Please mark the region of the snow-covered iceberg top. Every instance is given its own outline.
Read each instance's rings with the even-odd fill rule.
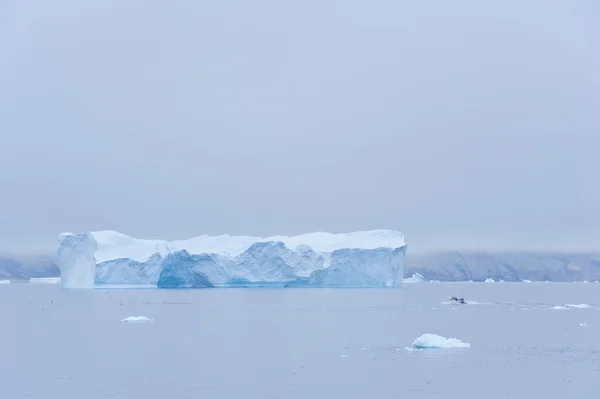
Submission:
[[[219,236],[204,235],[185,240],[174,241],[137,239],[111,230],[76,234],[64,233],[59,236],[59,265],[64,286],[69,287],[84,287],[100,283],[111,284],[156,284],[162,288],[203,287],[241,285],[260,283],[284,283],[290,286],[306,285],[321,286],[401,286],[406,244],[402,233],[390,230],[375,230],[338,234],[318,232],[289,237],[285,236],[260,237],[223,235]]]
[[[317,253],[330,253],[339,249],[374,249],[383,247],[398,248],[406,245],[404,235],[398,231],[388,230],[375,230],[336,234],[324,232],[317,232],[293,236],[278,236],[264,237],[222,235],[216,236],[203,235],[184,240],[169,241],[154,239],[139,239],[111,230],[89,232],[98,245],[95,253],[96,263],[125,258],[140,262],[145,262],[153,255],[157,253],[164,257],[168,254],[184,250],[193,255],[209,253],[227,256],[235,256],[244,252],[252,245],[259,242],[283,242],[287,248],[294,250],[307,246]],[[62,233],[59,238],[61,240],[73,233]]]

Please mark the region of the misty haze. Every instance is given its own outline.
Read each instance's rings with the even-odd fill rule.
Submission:
[[[484,1],[255,1],[59,0],[51,1],[0,1],[0,313],[3,319],[0,398],[128,399],[367,397],[464,398],[592,398],[600,389],[597,382],[600,324],[600,189],[596,181],[600,163],[600,4],[592,0]]]

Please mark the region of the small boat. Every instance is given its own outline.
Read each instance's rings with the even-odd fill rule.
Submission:
[[[463,304],[467,304],[466,303],[464,299],[465,298],[459,298],[454,296],[449,298],[449,300],[452,302]]]

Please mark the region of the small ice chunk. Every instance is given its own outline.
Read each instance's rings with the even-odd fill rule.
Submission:
[[[154,322],[154,320],[145,316],[129,316],[124,319],[120,320],[124,322],[137,323],[150,323]]]
[[[560,310],[573,308],[584,309],[590,308],[590,305],[586,304],[567,304],[563,306],[555,306],[551,309]]]
[[[566,304],[565,306],[568,308],[576,308],[583,309],[590,308],[590,305],[586,304]]]
[[[587,323],[583,322],[584,323],[580,323],[580,326],[584,327],[587,326]]]
[[[487,278],[484,282],[489,283],[494,283],[495,281],[495,280],[491,278]]]
[[[413,343],[413,348],[420,349],[447,349],[466,348],[470,348],[470,344],[464,342],[459,339],[455,338],[448,338],[435,334],[428,333],[422,335],[416,339]]]
[[[46,278],[30,278],[30,283],[33,284],[60,284],[61,282],[61,278],[59,277],[50,277]]]
[[[427,281],[422,274],[418,273],[414,273],[411,277],[403,279],[403,283],[418,283],[427,282]]]

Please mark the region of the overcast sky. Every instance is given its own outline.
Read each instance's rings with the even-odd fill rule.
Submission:
[[[338,232],[384,228],[404,231],[411,251],[448,248],[600,250],[600,5],[594,0],[469,1],[247,0],[160,1],[138,0],[34,1],[0,0],[0,251],[54,249],[58,232],[111,229],[142,238],[185,238],[201,234],[289,235],[320,230]]]

